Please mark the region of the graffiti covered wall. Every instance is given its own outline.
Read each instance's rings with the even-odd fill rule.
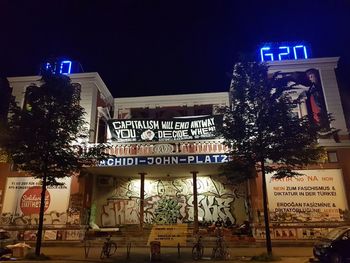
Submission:
[[[193,222],[193,191],[192,178],[166,178],[155,180],[145,180],[145,189],[144,222],[151,224],[177,224]],[[233,223],[240,222],[247,219],[245,185],[235,185],[229,184],[223,177],[200,177],[197,179],[198,199],[198,211],[199,221],[214,221],[219,217],[223,219],[229,218]],[[118,179],[116,181],[116,187],[112,189],[106,196],[105,188],[103,194],[100,190],[100,195],[104,195],[105,198],[97,197],[98,202],[97,206],[100,214],[97,218],[100,218],[101,222],[97,222],[100,226],[109,227],[124,224],[135,224],[139,223],[139,210],[140,180]]]

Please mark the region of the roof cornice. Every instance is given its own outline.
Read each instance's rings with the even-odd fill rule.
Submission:
[[[307,70],[311,68],[320,69],[333,69],[337,68],[338,60],[339,62],[339,57],[328,57],[326,58],[313,58],[309,59],[291,60],[275,61],[271,61],[267,62],[268,67],[270,72],[283,71],[294,71],[298,70],[303,71]]]
[[[98,89],[112,106],[113,104],[113,98],[110,92],[98,73],[96,72],[90,72],[86,73],[78,73],[70,74],[66,75],[69,76],[73,83],[74,82],[78,82],[83,80],[86,81],[90,81],[95,83]],[[40,82],[41,76],[36,75],[38,76],[29,76],[13,77],[9,77],[7,78],[10,83],[31,83]]]
[[[118,107],[122,107],[125,105],[129,106],[138,107],[160,106],[165,105],[170,106],[170,104],[176,106],[186,105],[188,104],[192,105],[203,104],[217,104],[228,103],[229,96],[229,92],[217,92],[213,93],[204,93],[188,94],[166,95],[134,97],[114,98],[115,105],[118,105]]]

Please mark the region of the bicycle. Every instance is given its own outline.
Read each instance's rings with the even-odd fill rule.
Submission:
[[[217,235],[216,243],[214,249],[213,247],[212,255],[212,259],[227,259],[229,258],[229,254],[225,243],[223,237],[220,232],[222,231],[219,231],[219,232]]]
[[[202,237],[200,236],[198,236],[197,240],[192,249],[192,258],[195,260],[200,260],[202,258],[204,251],[204,247],[201,241]]]
[[[117,244],[113,241],[111,241],[111,236],[107,236],[109,237],[106,237],[106,240],[103,245],[102,248],[100,256],[101,259],[108,258],[114,254],[116,254],[115,253],[117,249]]]

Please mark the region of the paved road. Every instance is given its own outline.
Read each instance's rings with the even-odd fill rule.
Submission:
[[[100,255],[101,247],[92,247],[87,258],[85,258],[84,249],[83,247],[66,247],[60,246],[58,247],[43,247],[41,252],[51,257],[50,263],[61,263],[66,262],[70,263],[75,262],[107,262],[130,263],[149,262],[149,253],[150,251],[148,247],[139,247],[137,248],[131,247],[130,256],[129,260],[126,258],[127,252],[125,247],[118,248],[117,253],[108,259],[101,260]],[[274,255],[281,257],[281,262],[286,263],[307,263],[312,256],[312,247],[274,247],[273,250]],[[177,248],[167,248],[161,247],[161,262],[170,263],[177,263],[181,262],[185,263],[196,262],[208,262],[212,263],[217,262],[222,262],[224,261],[214,261],[210,259],[211,249],[204,250],[204,258],[200,261],[193,261],[191,258],[191,248],[181,248],[180,258],[178,255]],[[230,248],[230,259],[224,262],[251,262],[251,256],[258,255],[266,251],[265,248]],[[20,262],[32,262],[34,261],[22,260]]]

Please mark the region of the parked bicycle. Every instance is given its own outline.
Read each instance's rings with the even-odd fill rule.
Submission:
[[[192,257],[194,260],[198,260],[202,259],[204,251],[204,247],[201,241],[202,237],[200,236],[198,236],[198,237],[195,244],[194,245],[192,249]]]
[[[224,241],[223,236],[221,233],[221,231],[218,231],[217,236],[216,242],[212,252],[212,258],[215,259],[228,259],[229,257],[229,255],[227,247]]]
[[[106,239],[106,240],[103,245],[102,248],[100,256],[101,259],[108,258],[114,254],[116,254],[115,253],[117,249],[117,244],[113,241],[111,240],[111,236],[109,235]]]

